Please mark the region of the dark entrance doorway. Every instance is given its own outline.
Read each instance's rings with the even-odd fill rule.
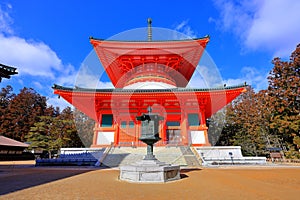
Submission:
[[[167,144],[174,145],[178,145],[182,143],[181,133],[180,126],[180,122],[178,121],[167,121],[166,126],[167,126],[166,131],[167,140]]]

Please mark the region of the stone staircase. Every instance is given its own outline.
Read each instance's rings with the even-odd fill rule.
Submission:
[[[187,166],[192,167],[200,167],[201,165],[201,161],[198,159],[201,157],[199,157],[197,152],[194,153],[192,150],[193,147],[189,147],[185,146],[184,147],[180,147]]]
[[[193,152],[189,147],[181,146],[176,147],[154,147],[154,155],[159,161],[174,165],[178,165],[184,167],[199,167],[200,165],[199,161]],[[118,167],[131,164],[136,162],[142,160],[146,154],[146,147],[139,147],[135,148],[129,147],[114,147],[110,149],[110,150],[102,161],[101,164],[108,167]]]

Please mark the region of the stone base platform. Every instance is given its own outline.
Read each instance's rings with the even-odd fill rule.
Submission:
[[[180,179],[180,166],[176,166],[168,164],[161,162],[156,159],[154,160],[142,160],[134,164],[120,167],[120,180],[122,180],[132,182],[157,183],[162,182],[166,182]]]
[[[196,147],[195,149],[198,153],[200,156],[202,160],[202,165],[206,166],[215,165],[265,165],[266,163],[266,157],[245,157],[242,155],[241,146],[214,146],[212,147]]]

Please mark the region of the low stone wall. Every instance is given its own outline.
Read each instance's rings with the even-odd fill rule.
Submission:
[[[266,164],[266,158],[264,157],[245,157],[242,155],[241,148],[240,146],[217,146],[213,147],[199,147],[195,148],[197,152],[202,160],[202,164],[205,165],[239,165],[262,164]]]
[[[61,148],[60,153],[61,151],[59,158],[55,159],[37,159],[36,162],[36,166],[92,166],[96,165],[99,160],[101,159],[104,154],[105,148]]]
[[[93,166],[96,164],[97,160],[98,159],[62,159],[58,158],[56,159],[37,159],[36,162],[36,166]]]
[[[88,153],[101,152],[105,150],[105,148],[61,148],[60,150],[60,154],[65,154],[63,155],[70,154],[75,154]]]

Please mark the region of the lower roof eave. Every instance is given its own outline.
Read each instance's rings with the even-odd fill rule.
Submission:
[[[185,92],[203,92],[224,91],[240,89],[244,89],[249,85],[244,84],[235,86],[220,87],[210,88],[181,88],[161,89],[133,89],[113,88],[98,89],[90,88],[83,88],[74,86],[76,87],[74,88],[61,86],[54,84],[52,88],[56,91],[76,92],[93,93],[128,93],[132,94],[133,93],[159,93],[174,92],[178,93]]]

